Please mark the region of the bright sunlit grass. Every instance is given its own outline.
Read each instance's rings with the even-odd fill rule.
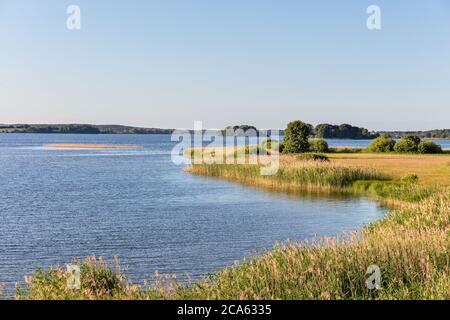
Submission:
[[[354,166],[359,167],[369,167],[389,174],[396,178],[401,178],[406,175],[414,173],[419,177],[419,183],[426,184],[450,186],[450,154],[430,155],[398,154],[354,153],[352,154],[328,154],[331,161],[337,164]]]

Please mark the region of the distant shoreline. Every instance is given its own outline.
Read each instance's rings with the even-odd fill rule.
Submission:
[[[67,134],[72,135],[76,134],[91,135],[143,135],[170,135],[174,131],[178,129],[173,129],[172,132],[163,132],[141,133],[118,133],[120,132],[112,133],[109,132],[91,133],[65,132],[8,132],[0,130],[0,134],[12,134],[10,135],[17,134]],[[367,138],[323,138],[329,140],[353,140],[357,141],[358,140],[374,140]],[[424,140],[450,140],[450,138],[442,138],[438,137],[434,138],[426,138],[425,136]],[[314,135],[311,139],[315,139]],[[405,134],[410,134],[408,133],[405,132]]]
[[[0,125],[0,133],[31,133],[54,134],[170,134],[176,129],[146,128],[129,126],[119,125],[102,125],[80,124],[16,124],[6,125]]]
[[[172,132],[168,133],[164,132],[164,133],[155,132],[153,133],[108,133],[104,132],[96,133],[82,133],[68,132],[64,133],[58,132],[49,133],[41,132],[5,132],[0,130],[0,134],[14,135],[15,134],[60,134],[73,135],[77,134],[92,135],[168,135],[172,134]],[[372,140],[374,139],[363,138],[365,139],[357,138],[324,138],[327,140],[353,140],[357,141],[362,140]],[[424,140],[441,140],[450,141],[450,138],[442,138],[436,137],[438,138],[421,138]],[[312,137],[313,140],[316,137]],[[354,148],[356,147],[351,147]]]
[[[80,124],[0,124],[0,133],[8,134],[19,133],[50,134],[139,134],[143,135],[156,134],[172,134],[176,129],[151,128],[137,127],[121,125],[102,125]],[[332,125],[322,124],[315,127],[315,138],[342,140],[371,140],[377,136],[382,135],[387,135],[393,138],[400,138],[404,135],[416,135],[423,139],[436,140],[450,140],[450,129],[438,129],[423,131],[374,131],[370,132],[363,128],[354,127],[349,125],[334,126]],[[255,130],[247,136],[253,136],[259,130],[252,126],[244,125],[239,126],[228,127],[223,130],[215,129],[222,132],[223,135],[233,135],[244,136],[247,128]],[[332,133],[341,127],[345,127],[346,131]],[[321,132],[317,129],[322,126],[328,129]],[[234,129],[231,133],[227,133],[230,128]],[[266,130],[261,130],[258,132],[266,132]],[[238,129],[242,131],[236,134]],[[188,131],[193,132],[193,130]]]

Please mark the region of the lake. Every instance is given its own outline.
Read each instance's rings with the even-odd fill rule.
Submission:
[[[135,282],[141,282],[158,270],[163,273],[189,274],[195,279],[230,265],[234,262],[272,248],[276,241],[311,239],[315,236],[333,236],[345,230],[353,230],[382,217],[387,211],[374,201],[362,198],[295,196],[263,191],[233,183],[190,175],[171,162],[170,152],[175,144],[168,135],[94,135],[0,134],[0,282],[5,285],[7,293],[11,293],[16,282],[23,282],[23,276],[31,273],[38,267],[46,268],[52,264],[70,262],[73,257],[85,257],[92,254],[110,259],[117,255],[128,268],[128,274]],[[144,149],[49,149],[41,146],[49,143],[82,143],[140,145]],[[342,145],[352,145],[350,141],[341,141]]]

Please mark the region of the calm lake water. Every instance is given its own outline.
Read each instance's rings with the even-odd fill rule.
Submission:
[[[321,198],[293,196],[267,192],[223,181],[189,175],[170,161],[170,152],[174,145],[169,135],[92,135],[0,134],[0,283],[5,284],[6,292],[11,292],[16,282],[23,282],[23,276],[40,267],[45,268],[52,264],[70,262],[73,257],[84,257],[92,254],[109,258],[118,255],[129,269],[128,274],[134,281],[140,282],[158,270],[163,273],[191,274],[194,279],[272,247],[277,241],[310,239],[315,236],[336,235],[345,230],[352,230],[382,217],[386,211],[373,201],[360,198]],[[84,143],[142,145],[145,149],[133,150],[103,150],[49,149],[42,147],[45,143]],[[351,145],[348,141],[341,141],[343,145]]]

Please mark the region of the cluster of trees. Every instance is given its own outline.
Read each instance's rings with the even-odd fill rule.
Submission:
[[[380,132],[380,134],[396,139],[399,139],[406,135],[411,135],[416,136],[422,139],[450,139],[450,129],[435,129],[437,130],[419,131],[410,131],[406,132],[396,131],[384,132]]]
[[[284,138],[280,146],[280,152],[287,154],[295,153],[314,152],[325,152],[329,151],[328,145],[326,141],[322,139],[309,139],[312,132],[311,126],[301,121],[294,121],[289,123],[285,131]],[[374,152],[386,152],[409,153],[419,153],[423,154],[432,153],[442,153],[442,147],[439,145],[431,141],[423,140],[420,137],[412,135],[406,135],[398,142],[388,136],[382,135],[374,140],[368,148],[369,151]]]
[[[284,133],[284,138],[280,146],[280,152],[287,154],[292,153],[317,152],[326,152],[329,150],[328,145],[326,141],[322,139],[308,139],[312,134],[313,129],[311,125],[305,123],[297,120],[289,123]]]
[[[101,125],[97,126],[102,134],[170,134],[175,130],[173,129],[147,128],[135,127],[127,126],[113,125]]]
[[[319,124],[314,128],[314,133],[317,138],[334,139],[373,139],[379,136],[379,134],[374,132],[370,132],[367,129],[353,126],[348,124],[335,125],[327,124]]]
[[[329,139],[373,139],[379,136],[379,133],[371,132],[367,129],[354,126],[347,124],[336,125],[326,124],[320,124],[315,127],[312,125],[307,123],[303,123],[308,133],[308,136],[312,138]],[[245,135],[245,136],[258,134],[260,131],[256,127],[249,125],[237,125],[235,126],[229,126],[224,129],[223,132],[224,135]],[[286,135],[286,131],[290,130],[288,125],[288,128],[282,133]]]
[[[410,153],[419,153],[423,154],[434,153],[442,153],[442,147],[439,145],[431,141],[422,141],[420,137],[412,135],[404,135],[401,140],[397,142],[393,139],[387,136],[383,135],[376,139],[372,142],[368,149],[373,152],[387,152]]]
[[[89,125],[70,125],[58,128],[53,128],[49,127],[50,130],[55,130],[56,133],[65,133],[86,134],[99,134],[100,130],[97,128],[93,126]]]
[[[254,126],[248,125],[236,125],[234,126],[227,126],[222,132],[223,135],[232,136],[255,136],[259,133],[258,129]]]

